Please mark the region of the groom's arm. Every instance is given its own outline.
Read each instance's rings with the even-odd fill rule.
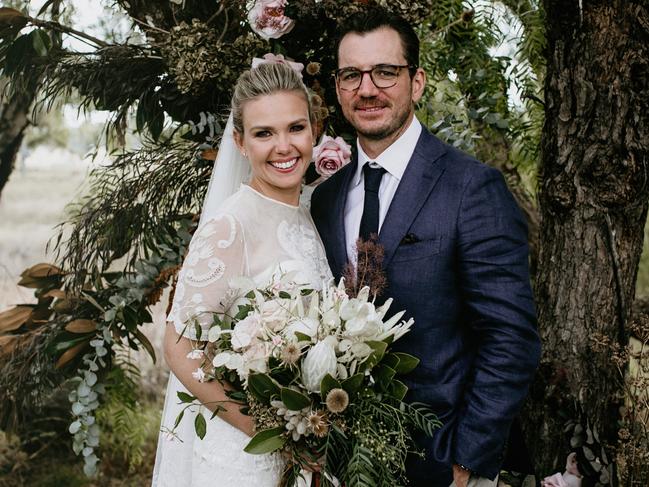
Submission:
[[[482,476],[494,478],[499,470],[505,443],[513,417],[517,414],[526,395],[540,357],[540,342],[536,327],[536,320],[528,267],[527,227],[523,216],[507,187],[501,174],[496,169],[478,165],[464,189],[458,221],[458,256],[463,307],[466,311],[469,339],[477,344],[476,356],[456,424],[454,447],[455,462],[469,468]]]

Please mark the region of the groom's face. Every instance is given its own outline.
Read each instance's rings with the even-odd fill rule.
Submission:
[[[360,86],[355,90],[343,90],[337,83],[337,95],[344,115],[356,130],[360,138],[375,140],[396,139],[405,128],[414,111],[414,105],[422,96],[425,83],[425,76],[422,70],[418,68],[412,79],[407,68],[402,68],[394,86],[387,88],[376,88],[368,73],[363,75]],[[403,46],[399,34],[391,28],[384,27],[363,34],[349,33],[340,42],[338,56],[338,68],[355,68],[365,71],[382,64],[399,65],[407,65]]]

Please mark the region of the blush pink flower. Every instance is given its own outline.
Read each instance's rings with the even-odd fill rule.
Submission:
[[[295,22],[284,14],[286,4],[288,0],[256,0],[253,5],[248,14],[248,21],[253,31],[266,40],[272,39],[276,39],[288,33],[293,29]]]
[[[292,68],[295,71],[302,76],[302,72],[304,68],[304,65],[287,59],[281,54],[276,55],[271,53],[267,53],[261,58],[253,58],[252,63],[252,68],[255,68],[260,65],[266,63],[277,63],[286,64]]]
[[[313,153],[316,172],[324,178],[328,178],[351,161],[351,146],[340,137],[333,138],[325,135],[320,143],[314,148]]]

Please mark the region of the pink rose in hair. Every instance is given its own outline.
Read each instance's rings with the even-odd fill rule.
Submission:
[[[333,138],[325,135],[319,144],[314,148],[313,153],[315,164],[316,172],[324,178],[328,178],[345,165],[349,163],[351,159],[351,146],[340,137]]]
[[[285,16],[284,11],[288,0],[256,0],[252,8],[248,14],[248,21],[253,31],[266,40],[279,38],[293,29],[295,21]]]
[[[302,70],[304,69],[304,65],[287,59],[281,54],[276,55],[271,53],[267,53],[261,58],[253,58],[252,63],[252,68],[255,68],[260,65],[266,63],[279,63],[288,65],[302,77]]]

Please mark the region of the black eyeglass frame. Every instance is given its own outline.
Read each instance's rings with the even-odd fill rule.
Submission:
[[[357,91],[362,83],[363,77],[366,73],[369,74],[370,79],[376,88],[385,89],[395,86],[398,82],[398,78],[401,69],[407,68],[411,75],[419,68],[415,65],[407,65],[378,64],[367,70],[362,70],[351,67],[347,67],[338,69],[333,73],[333,77],[335,78],[339,88],[344,91]],[[396,68],[399,70],[397,73],[394,84],[387,86],[379,86],[375,81],[372,74],[374,70],[382,67]],[[352,70],[361,74],[357,88],[343,88],[340,84],[339,75],[346,70]]]

